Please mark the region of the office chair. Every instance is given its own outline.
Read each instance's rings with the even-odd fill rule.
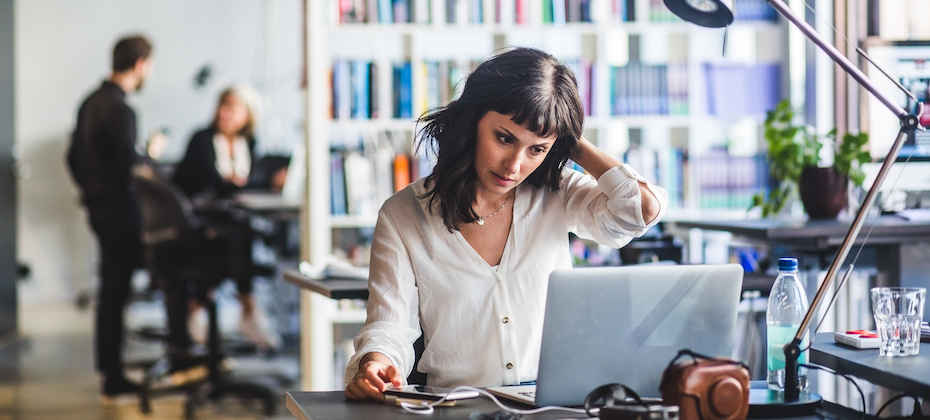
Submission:
[[[207,398],[215,400],[227,395],[234,395],[242,398],[262,400],[266,414],[271,415],[275,409],[275,397],[271,389],[261,385],[234,381],[220,368],[224,357],[220,344],[216,304],[209,292],[227,277],[224,243],[208,226],[200,225],[187,198],[166,181],[150,165],[137,165],[133,171],[133,180],[140,203],[142,218],[142,239],[145,249],[147,266],[152,284],[166,290],[166,299],[169,312],[168,335],[160,337],[170,342],[167,356],[154,363],[146,370],[140,394],[140,408],[143,413],[151,413],[150,398],[158,394],[182,391],[186,393],[185,418],[192,418],[195,406]],[[207,311],[209,324],[206,354],[191,354],[186,328],[187,289],[195,288]],[[154,385],[160,380],[180,372],[190,373],[199,371],[205,374],[190,375],[184,384],[155,389]]]

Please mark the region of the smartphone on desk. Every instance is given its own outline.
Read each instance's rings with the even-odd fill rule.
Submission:
[[[394,396],[398,398],[429,401],[437,401],[445,397],[447,401],[477,398],[480,394],[476,391],[466,390],[460,390],[452,392],[454,389],[421,385],[408,385],[399,387],[390,387],[384,390],[385,396]]]

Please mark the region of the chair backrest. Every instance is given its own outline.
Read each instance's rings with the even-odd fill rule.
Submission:
[[[133,167],[133,179],[140,202],[142,218],[142,240],[147,245],[155,245],[162,242],[180,239],[192,231],[196,230],[197,220],[192,207],[188,198],[175,187],[163,179],[152,166],[141,164]]]

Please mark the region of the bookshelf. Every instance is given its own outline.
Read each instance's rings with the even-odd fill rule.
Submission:
[[[538,46],[574,68],[586,109],[585,136],[601,148],[633,164],[639,171],[668,189],[673,198],[669,217],[702,209],[745,208],[734,196],[765,181],[754,177],[764,112],[787,92],[787,57],[786,26],[776,20],[764,0],[740,0],[747,17],[731,26],[726,54],[722,54],[723,31],[697,27],[678,20],[657,0],[328,0],[307,3],[307,94],[308,205],[303,217],[303,257],[313,264],[323,264],[331,253],[354,254],[359,250],[334,249],[346,244],[345,237],[365,237],[352,231],[373,229],[377,208],[394,191],[397,174],[412,181],[427,173],[431,163],[413,153],[414,117],[456,96],[457,83],[475,64],[501,48],[513,45]],[[338,307],[314,297],[302,296],[302,388],[312,390],[341,389],[333,380],[333,324],[345,321]],[[744,173],[729,173],[708,186],[701,183],[698,159],[723,148],[726,159],[746,161],[755,182],[747,187]],[[712,204],[701,195],[724,195]],[[713,77],[719,85],[705,88]],[[737,149],[727,145],[750,143]]]

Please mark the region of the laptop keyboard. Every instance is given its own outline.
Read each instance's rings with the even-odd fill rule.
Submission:
[[[522,392],[518,392],[518,394],[535,400],[535,391],[524,391]]]

